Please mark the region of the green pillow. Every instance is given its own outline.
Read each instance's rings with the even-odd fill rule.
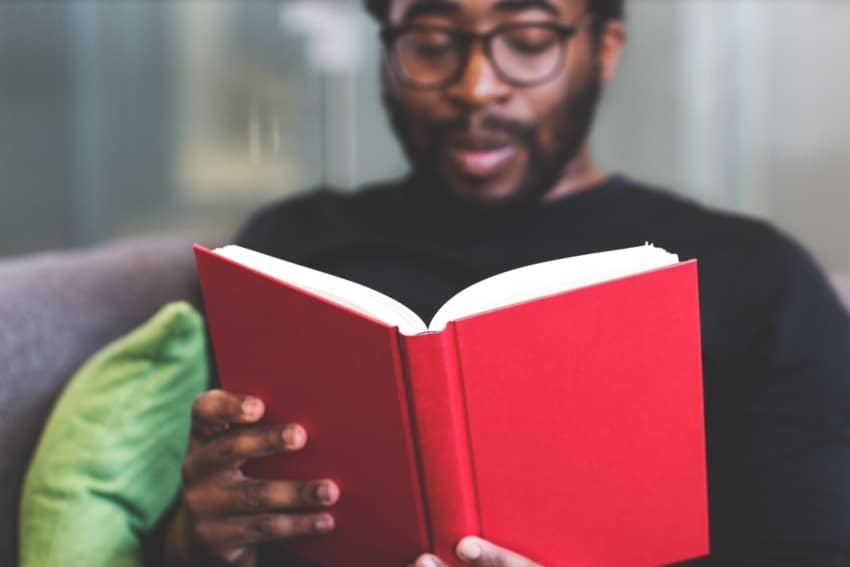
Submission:
[[[70,381],[55,406],[43,432],[25,480],[20,511],[20,565],[24,567],[47,566],[141,566],[140,535],[151,530],[179,492],[181,464],[188,440],[192,399],[206,387],[207,370],[203,318],[187,303],[172,303],[162,309],[145,324],[96,353]]]

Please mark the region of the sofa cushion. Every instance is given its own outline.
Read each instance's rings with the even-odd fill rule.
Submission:
[[[0,565],[16,565],[18,503],[24,472],[51,406],[71,375],[96,350],[140,324],[168,302],[196,297],[197,283],[191,244],[196,241],[212,246],[221,242],[217,236],[206,234],[172,234],[162,236],[138,238],[83,250],[37,254],[0,260],[0,446],[3,450],[0,460]]]
[[[141,565],[140,536],[151,531],[179,490],[181,464],[188,440],[192,399],[206,387],[207,371],[204,328],[201,316],[186,302],[168,304],[147,323],[95,354],[68,383],[48,420],[26,477],[21,503],[20,565],[24,567],[44,566],[117,567]]]

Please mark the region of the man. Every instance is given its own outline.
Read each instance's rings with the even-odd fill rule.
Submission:
[[[346,197],[326,191],[264,209],[253,218],[239,238],[240,244],[358,281],[400,299],[427,320],[452,293],[488,275],[533,262],[651,242],[700,262],[700,277],[709,470],[712,555],[698,565],[850,565],[850,321],[808,256],[797,246],[765,224],[714,212],[597,169],[590,155],[588,134],[601,89],[614,73],[625,37],[622,0],[370,0],[366,4],[382,25],[386,52],[383,75],[386,109],[412,166],[409,177]],[[341,489],[329,480],[264,482],[243,477],[238,466],[248,458],[280,452],[296,452],[308,443],[308,432],[295,425],[256,426],[263,413],[262,401],[216,390],[198,397],[193,408],[193,435],[184,465],[184,495],[169,530],[167,552],[173,564],[288,564],[259,544],[280,539],[319,535],[334,529],[332,509]],[[474,537],[459,542],[457,556],[470,565],[531,566],[534,561]],[[425,555],[415,561],[417,566],[440,565],[443,559]]]

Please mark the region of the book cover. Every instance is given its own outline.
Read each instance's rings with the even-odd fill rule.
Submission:
[[[332,510],[338,528],[330,535],[284,543],[288,550],[322,565],[406,565],[422,552],[433,551],[448,559],[458,539],[474,533],[549,565],[648,566],[674,562],[708,553],[708,528],[696,262],[686,262],[453,320],[442,331],[403,336],[397,328],[196,246],[198,267],[222,384],[227,390],[255,395],[266,401],[269,421],[302,423],[311,439],[303,452],[250,462],[248,474],[276,478],[333,478],[341,485],[342,499]]]

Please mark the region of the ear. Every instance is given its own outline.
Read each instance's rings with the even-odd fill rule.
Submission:
[[[613,77],[617,69],[623,48],[626,41],[627,34],[624,20],[614,19],[605,22],[604,26],[599,39],[599,61],[601,72],[601,79],[604,84],[608,83]]]

